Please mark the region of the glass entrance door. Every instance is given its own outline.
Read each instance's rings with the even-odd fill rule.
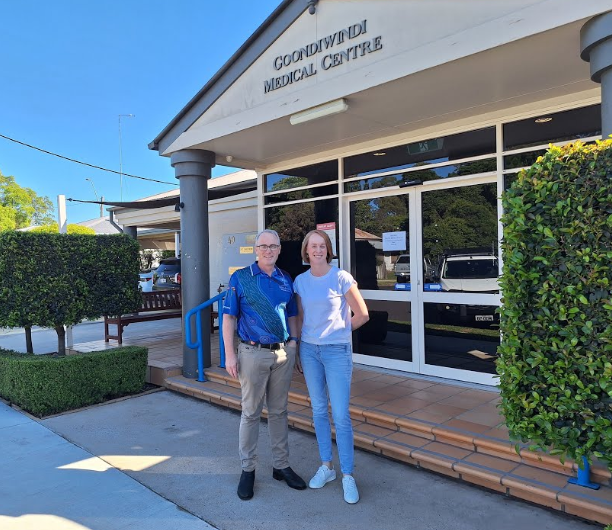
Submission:
[[[495,362],[499,340],[499,316],[497,312],[500,302],[498,277],[500,270],[498,255],[498,193],[497,182],[476,181],[468,185],[420,187],[417,191],[417,253],[423,257],[423,285],[418,288],[419,326],[421,341],[421,373],[486,384],[494,384]]]
[[[499,343],[499,319],[496,309],[500,303],[498,280],[499,271],[498,248],[497,184],[489,177],[472,179],[463,183],[434,182],[412,188],[363,194],[350,200],[347,209],[351,241],[351,269],[370,311],[370,321],[354,334],[353,341],[356,362],[484,384],[494,384],[496,350]]]
[[[411,190],[400,194],[366,194],[349,202],[348,210],[351,239],[351,269],[369,309],[370,321],[353,335],[353,346],[356,362],[417,372],[419,359],[415,354],[418,348],[417,339],[413,331],[416,294],[411,288],[412,267],[411,256],[415,255],[414,239],[411,235],[412,213],[415,209],[415,193]]]

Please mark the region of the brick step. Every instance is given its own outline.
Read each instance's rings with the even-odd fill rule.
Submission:
[[[516,446],[507,440],[481,435],[455,428],[426,422],[421,420],[405,417],[397,417],[377,410],[351,405],[349,410],[354,421],[362,421],[372,425],[432,440],[482,454],[505,459],[518,463],[532,465],[538,468],[562,474],[568,477],[576,476],[577,465],[572,459],[561,463],[558,457],[554,457],[545,453],[531,451],[526,444],[519,444],[519,453],[517,453]],[[210,381],[240,389],[239,381],[230,377],[222,368],[211,368],[206,371],[206,376]],[[611,474],[608,468],[597,462],[591,466],[591,480],[602,485],[612,485]],[[289,394],[289,402],[295,404],[309,407],[310,403],[307,394],[297,392],[292,389]]]
[[[466,439],[452,436],[442,429],[429,425],[429,429],[407,423],[403,425],[388,420],[386,426],[381,416],[377,417],[377,423],[368,420],[367,410],[352,406],[355,446],[367,451],[489,489],[504,494],[604,524],[612,524],[612,488],[606,485],[595,491],[573,485],[567,483],[567,466],[561,467],[564,472],[555,469],[547,459],[527,458],[498,449],[502,441],[495,440],[489,444],[466,443]],[[236,381],[213,370],[206,373],[208,381],[203,383],[180,376],[168,377],[164,383],[167,388],[211,403],[240,411],[240,389]],[[309,432],[314,432],[311,410],[303,394],[291,392],[288,419],[290,427]],[[267,417],[267,412],[265,408],[262,416]]]

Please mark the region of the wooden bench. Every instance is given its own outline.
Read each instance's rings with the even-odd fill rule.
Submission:
[[[109,339],[116,339],[120,345],[122,342],[123,328],[132,323],[158,320],[182,317],[182,303],[180,290],[167,290],[163,291],[141,292],[142,299],[141,306],[138,312],[114,317],[105,316],[104,320],[105,342],[109,342]],[[217,311],[211,311],[211,332],[214,333],[214,321],[218,316]],[[110,333],[109,328],[111,324],[117,326],[117,331],[115,335]]]

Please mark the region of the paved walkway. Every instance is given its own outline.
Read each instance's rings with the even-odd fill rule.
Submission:
[[[148,488],[99,457],[66,440],[42,424],[0,402],[0,529],[5,530],[175,530],[205,530],[213,527]],[[74,420],[80,421],[78,413],[73,415]]]
[[[525,530],[592,530],[596,527],[571,517],[463,484],[454,480],[407,466],[358,450],[356,454],[356,475],[362,499],[355,506],[343,502],[340,480],[336,480],[321,490],[296,491],[272,479],[267,424],[261,423],[255,497],[248,503],[237,498],[236,491],[240,470],[237,452],[238,413],[167,391],[153,393],[43,420],[38,427],[48,433],[47,427],[77,445],[69,458],[26,464],[45,475],[65,474],[63,480],[45,491],[29,482],[11,478],[10,503],[19,502],[20,510],[11,510],[11,516],[38,513],[52,514],[72,520],[91,530],[128,528],[175,529],[206,528],[204,521],[221,530],[396,530],[402,528],[414,530]],[[318,465],[316,442],[311,434],[290,430],[291,466],[307,479]],[[79,470],[59,470],[57,464],[87,467],[90,458],[106,467],[103,473]],[[106,475],[110,483],[102,488],[101,482],[89,484],[85,481],[103,480]],[[70,445],[62,438],[52,435],[60,445]],[[7,464],[0,454],[0,471]],[[36,529],[47,530],[49,526],[40,525]],[[115,496],[108,491],[115,488]]]

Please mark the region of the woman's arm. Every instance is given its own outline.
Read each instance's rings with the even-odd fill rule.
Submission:
[[[356,330],[369,320],[369,315],[367,307],[363,298],[355,283],[345,294],[346,299],[353,314],[351,321],[351,327],[352,331]]]

